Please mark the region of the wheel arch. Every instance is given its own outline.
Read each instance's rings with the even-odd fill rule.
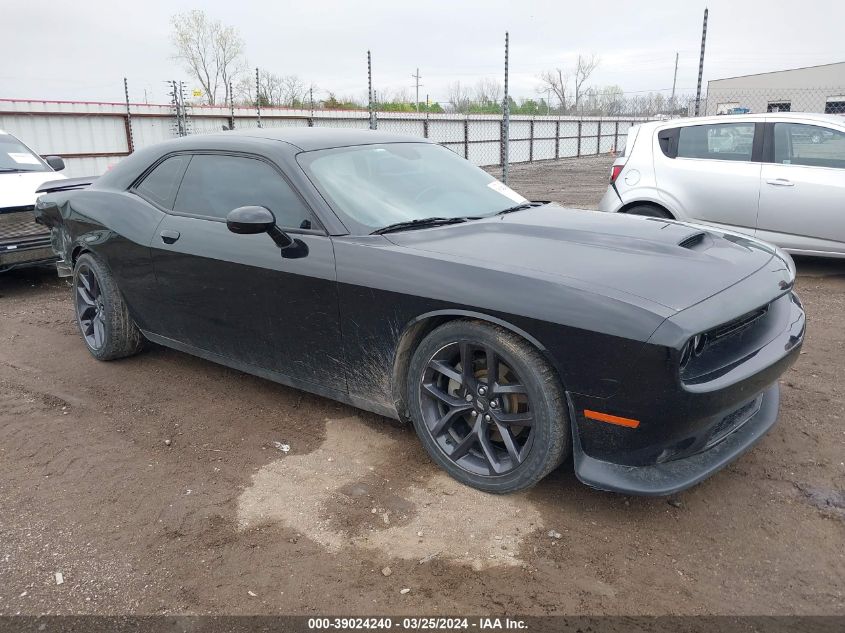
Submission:
[[[71,250],[71,265],[73,266],[81,255],[91,252],[90,250],[83,245],[79,244],[75,244]]]
[[[408,423],[407,374],[411,358],[418,345],[431,331],[448,322],[458,320],[473,320],[499,326],[520,337],[536,348],[549,363],[554,370],[563,390],[565,387],[560,368],[545,346],[535,337],[521,328],[505,320],[481,312],[457,309],[444,309],[421,314],[408,322],[399,337],[396,344],[391,378],[391,394],[396,411],[401,421]]]
[[[619,208],[619,213],[627,213],[632,208],[639,206],[650,206],[658,208],[666,212],[674,219],[678,219],[678,215],[670,209],[666,207],[666,205],[651,199],[641,199],[634,201],[625,203],[622,207]]]

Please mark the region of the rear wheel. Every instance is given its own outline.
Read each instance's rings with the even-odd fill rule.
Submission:
[[[506,493],[533,486],[561,463],[570,450],[569,422],[562,389],[557,375],[538,351],[524,340],[501,328],[480,322],[460,320],[448,323],[435,330],[424,339],[412,357],[408,378],[408,388],[411,416],[417,433],[430,456],[453,477],[463,483],[487,492]]]
[[[99,360],[111,360],[133,355],[142,349],[143,337],[132,319],[110,272],[96,257],[87,252],[79,257],[74,267],[73,280],[73,294],[78,327],[85,343],[92,355]]]
[[[626,213],[630,215],[635,215],[668,219],[673,219],[672,215],[667,211],[655,205],[641,204],[632,207],[626,210]]]

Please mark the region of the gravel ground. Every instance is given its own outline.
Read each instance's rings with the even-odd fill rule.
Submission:
[[[159,347],[122,362],[98,363],[84,350],[73,321],[68,283],[48,270],[19,271],[0,277],[0,614],[75,613],[491,614],[845,614],[845,386],[842,357],[845,352],[845,262],[799,260],[798,289],[808,310],[809,332],[800,360],[783,378],[781,421],[752,451],[713,478],[671,500],[634,498],[595,492],[578,483],[567,464],[526,494],[492,498],[455,484],[428,461],[412,431],[388,420]],[[609,160],[602,158],[513,168],[511,185],[531,198],[557,200],[573,206],[594,207],[604,190]]]

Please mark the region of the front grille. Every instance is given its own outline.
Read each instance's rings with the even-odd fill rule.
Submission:
[[[769,304],[758,309],[748,313],[721,325],[708,332],[707,335],[710,340],[716,340],[734,333],[749,326],[767,313],[769,309]]]
[[[761,395],[730,413],[721,419],[712,429],[705,448],[710,448],[735,431],[758,412],[762,403],[762,395]]]
[[[0,213],[0,243],[16,242],[22,239],[48,235],[50,230],[36,223],[33,212],[34,206],[28,207],[15,207],[15,211],[11,212],[4,211]]]

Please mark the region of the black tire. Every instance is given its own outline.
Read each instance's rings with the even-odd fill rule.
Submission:
[[[430,457],[454,478],[464,484],[490,493],[510,493],[533,486],[563,462],[571,450],[569,417],[562,386],[557,374],[536,348],[523,339],[500,327],[478,321],[458,320],[447,323],[431,332],[415,350],[409,366],[407,387],[410,412],[415,429]],[[495,374],[492,388],[487,380],[490,357]],[[464,372],[462,358],[470,358],[468,375]],[[448,418],[445,428],[438,432],[439,424]],[[480,394],[489,390],[485,400]]]
[[[134,355],[143,348],[143,336],[132,319],[114,280],[106,266],[90,253],[84,253],[75,262],[73,277],[73,297],[77,324],[83,339],[91,354],[98,360],[107,361]]]
[[[641,204],[632,207],[626,210],[626,213],[630,215],[635,215],[667,219],[674,219],[672,215],[666,210],[654,205],[646,204]]]

